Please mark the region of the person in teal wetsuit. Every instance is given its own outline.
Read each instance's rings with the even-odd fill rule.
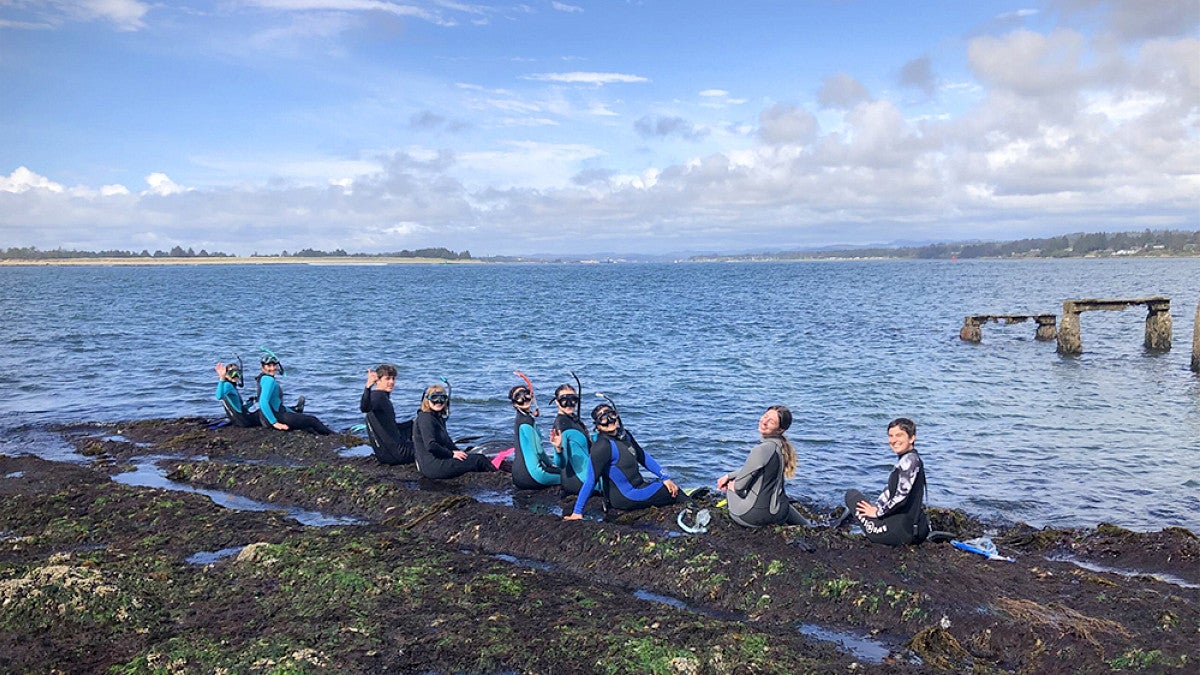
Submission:
[[[216,390],[215,399],[222,402],[227,416],[230,422],[234,426],[247,428],[260,426],[261,424],[257,411],[251,412],[248,405],[244,402],[238,389],[243,381],[240,367],[236,364],[225,364],[218,362],[215,369],[219,377],[219,381]]]
[[[512,474],[513,482],[516,488],[529,490],[540,489],[561,484],[562,454],[556,451],[552,462],[542,450],[542,440],[536,426],[535,413],[531,412],[533,401],[533,395],[526,386],[519,385],[512,388],[509,393],[509,399],[516,412],[514,423],[514,446],[516,450],[513,457]]]
[[[590,441],[588,431],[578,415],[580,398],[574,387],[568,384],[563,384],[556,389],[554,400],[559,410],[550,433],[550,441],[562,454],[561,475],[562,491],[567,495],[577,495],[582,487],[590,457],[589,451]],[[600,485],[597,480],[593,493],[599,494]]]
[[[306,430],[318,435],[330,435],[335,433],[321,422],[317,417],[289,409],[282,404],[283,392],[276,379],[276,374],[282,373],[282,366],[276,356],[269,354],[262,356],[261,363],[262,371],[258,377],[259,383],[259,413],[264,425],[280,430]]]

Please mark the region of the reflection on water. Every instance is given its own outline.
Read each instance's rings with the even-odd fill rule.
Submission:
[[[246,546],[235,546],[213,551],[202,551],[194,554],[185,559],[186,563],[194,565],[205,565],[214,563],[223,559],[235,556],[243,550]]]
[[[156,464],[159,461],[173,458],[163,456],[139,457],[132,471],[112,476],[115,482],[133,486],[160,488],[175,491],[196,493],[208,496],[216,505],[235,510],[254,511],[281,511],[303,525],[316,526],[330,526],[364,524],[364,520],[346,516],[335,516],[294,507],[284,507],[221,491],[201,488],[170,480],[166,476],[167,472]]]
[[[1065,562],[1090,571],[1104,573],[1110,573],[1129,578],[1150,578],[1165,583],[1185,588],[1194,589],[1200,588],[1200,584],[1190,582],[1174,575],[1169,574],[1111,567],[1082,560],[1068,554],[1056,554],[1046,556],[1047,560],[1058,562]]]

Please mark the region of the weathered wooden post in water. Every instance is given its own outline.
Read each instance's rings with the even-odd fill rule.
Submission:
[[[1172,318],[1170,312],[1170,300],[1165,298],[1154,298],[1147,303],[1148,313],[1145,326],[1145,339],[1144,344],[1147,349],[1159,351],[1167,351],[1171,350],[1172,334]]]
[[[1066,300],[1063,304],[1062,316],[1058,326],[1057,343],[1057,351],[1061,354],[1082,354],[1082,344],[1081,340],[1079,314],[1074,301]]]
[[[982,341],[982,324],[989,322],[1009,324],[1020,323],[1033,319],[1038,325],[1035,335],[1035,341],[1047,341],[1054,340],[1056,336],[1056,315],[1052,314],[1026,315],[1013,314],[1005,315],[996,315],[981,314],[964,316],[964,323],[960,331],[960,339],[967,342],[978,343]]]
[[[1079,314],[1084,311],[1101,310],[1122,310],[1133,305],[1145,305],[1148,310],[1145,326],[1144,345],[1146,349],[1157,351],[1167,351],[1171,350],[1172,334],[1172,319],[1170,313],[1170,299],[1163,297],[1132,299],[1080,299],[1064,301],[1062,319],[1059,324],[1057,351],[1061,354],[1079,354],[1083,352],[1080,331]]]
[[[1200,373],[1200,302],[1198,302],[1197,307],[1194,324],[1193,349],[1192,348],[1191,369],[1195,372]]]

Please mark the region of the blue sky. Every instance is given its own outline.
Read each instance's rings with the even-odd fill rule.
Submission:
[[[818,245],[1017,238],[1081,231],[1200,227],[1200,5],[1196,0],[1048,0],[1043,2],[643,1],[486,3],[367,0],[275,0],[153,3],[136,0],[0,0],[0,246],[155,249],[179,245],[244,254],[313,248],[374,252],[434,246],[492,254],[775,250]]]

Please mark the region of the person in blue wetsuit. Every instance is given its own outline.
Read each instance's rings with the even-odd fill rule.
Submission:
[[[611,405],[601,404],[593,409],[591,416],[596,426],[597,435],[590,448],[590,459],[584,481],[571,514],[564,517],[565,520],[582,520],[584,507],[597,479],[603,479],[603,494],[607,503],[615,509],[633,510],[656,506],[665,506],[688,500],[686,496],[648,452],[644,450],[629,431],[623,428],[618,415]],[[646,480],[640,471],[644,467],[655,476],[656,480]]]
[[[762,441],[752,449],[742,467],[735,472],[726,473],[717,480],[716,487],[725,492],[731,519],[741,525],[754,528],[769,525],[811,525],[790,502],[785,491],[784,480],[795,475],[797,460],[795,449],[783,434],[792,424],[792,412],[784,405],[775,405],[767,409],[760,418],[758,428]]]
[[[539,489],[561,484],[560,468],[562,461],[562,453],[556,452],[553,462],[543,453],[541,436],[537,429],[535,416],[531,411],[533,400],[533,395],[526,386],[519,385],[512,388],[509,393],[509,399],[516,412],[514,423],[514,447],[516,451],[513,456],[512,475],[514,486],[518,489],[530,490]]]
[[[467,453],[456,446],[446,430],[445,420],[449,413],[449,397],[445,388],[437,383],[426,388],[423,394],[421,406],[413,425],[413,438],[415,461],[419,472],[427,478],[440,479],[452,478],[471,472],[488,472],[498,470],[484,454]]]
[[[579,417],[578,412],[580,397],[572,385],[564,384],[556,388],[554,401],[559,408],[550,435],[550,441],[562,454],[561,474],[562,491],[567,495],[577,495],[581,490],[590,459],[590,443],[588,430]],[[600,482],[596,481],[593,493],[599,493],[601,487]]]
[[[895,418],[887,427],[888,444],[899,458],[889,477],[887,487],[873,503],[859,490],[848,490],[845,495],[846,514],[852,514],[870,541],[891,546],[922,543],[929,534],[930,526],[924,507],[926,479],[922,461],[915,448],[916,424],[909,418]]]
[[[215,395],[216,400],[221,401],[230,422],[233,426],[247,428],[260,426],[261,422],[257,411],[250,411],[248,405],[244,402],[238,389],[243,381],[240,367],[236,364],[225,364],[218,362],[215,369],[219,377]]]
[[[366,414],[375,456],[380,463],[391,465],[409,464],[415,461],[412,438],[412,421],[397,422],[393,405],[390,396],[394,388],[397,370],[393,364],[382,364],[373,370],[368,370],[366,384],[360,403],[360,411]]]
[[[259,414],[265,426],[281,430],[304,430],[319,435],[330,435],[335,433],[314,416],[303,414],[297,411],[289,409],[282,404],[283,392],[276,379],[276,375],[282,372],[282,366],[276,356],[268,354],[262,357],[261,362],[262,372],[258,375],[259,387]]]

